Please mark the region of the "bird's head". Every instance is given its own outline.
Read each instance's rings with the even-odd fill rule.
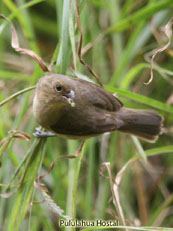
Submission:
[[[46,76],[40,79],[37,85],[36,94],[39,101],[44,102],[44,104],[48,104],[52,105],[56,104],[57,107],[58,105],[58,104],[62,106],[70,105],[71,107],[75,107],[75,93],[70,84],[68,80],[70,78],[66,79],[66,76],[59,75],[55,74],[51,74],[53,75]]]

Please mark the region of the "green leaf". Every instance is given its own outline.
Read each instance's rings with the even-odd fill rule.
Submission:
[[[151,16],[157,12],[169,7],[173,6],[173,1],[171,0],[166,0],[162,1],[159,1],[149,5],[145,7],[140,10],[139,10],[135,13],[124,19],[123,19],[120,21],[115,25],[110,27],[107,31],[107,33],[113,33],[125,30],[132,26],[133,24],[137,24],[142,19],[147,19],[151,17]]]
[[[11,216],[9,220],[8,229],[9,231],[14,230],[18,231],[20,228],[21,223],[24,218],[28,208],[30,202],[34,187],[34,180],[35,180],[37,176],[38,170],[40,168],[45,151],[44,147],[45,139],[40,139],[35,141],[35,146],[31,152],[28,154],[31,155],[26,167],[24,174],[24,179],[22,180],[22,184],[18,190],[15,201],[15,206],[13,206],[13,208],[11,212]]]
[[[69,32],[68,34],[69,27],[69,23],[70,5],[70,0],[64,0],[63,9],[62,23],[61,32],[61,37],[60,50],[57,59],[56,63],[57,67],[57,72],[63,74],[65,74],[68,66],[69,60],[70,49],[69,48]]]
[[[134,93],[130,92],[130,91],[114,88],[109,86],[105,86],[105,89],[111,92],[112,93],[117,93],[121,96],[123,96],[135,101],[138,102],[145,104],[154,108],[158,109],[162,111],[173,113],[173,107],[168,105],[164,103],[148,97]]]

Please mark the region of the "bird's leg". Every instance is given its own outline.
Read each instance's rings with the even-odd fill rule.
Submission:
[[[83,149],[84,143],[85,145],[86,140],[82,140],[81,144],[80,145],[75,154],[75,156],[80,156],[81,153]]]
[[[43,138],[48,137],[52,137],[56,136],[56,135],[50,132],[45,132],[40,130],[42,129],[38,128],[34,129],[37,131],[32,134],[37,138],[42,138],[45,137]]]

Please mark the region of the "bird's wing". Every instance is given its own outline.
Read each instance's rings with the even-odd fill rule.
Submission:
[[[81,87],[80,92],[80,93],[85,99],[87,104],[93,105],[96,107],[107,110],[108,111],[118,111],[123,105],[121,101],[116,97],[109,92],[107,91],[103,88],[94,84],[90,83],[86,84],[86,81],[85,84],[79,85]]]

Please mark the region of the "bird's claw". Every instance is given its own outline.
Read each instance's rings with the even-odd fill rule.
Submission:
[[[38,138],[42,138],[45,137],[43,138],[48,137],[52,137],[56,136],[56,135],[50,132],[45,132],[40,130],[42,129],[38,128],[34,129],[37,131],[33,133],[34,137]]]

